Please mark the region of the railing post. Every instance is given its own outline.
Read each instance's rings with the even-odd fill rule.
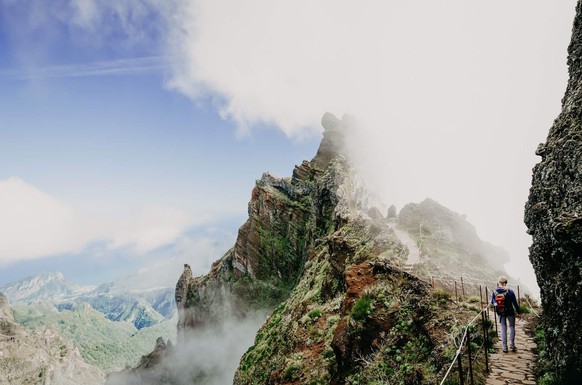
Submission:
[[[435,289],[435,283],[434,278],[432,275],[431,278],[432,288]]]
[[[470,384],[473,385],[474,385],[474,381],[472,364],[471,347],[471,340],[470,331],[468,331],[467,338],[467,346],[468,356],[469,368]]]
[[[480,295],[480,302],[481,308],[483,311],[483,298],[482,289],[482,285],[479,285]]]
[[[458,302],[458,296],[457,287],[457,283],[458,282],[454,281],[455,287],[455,294],[456,302]]]
[[[486,319],[484,311],[482,311],[482,327],[484,339],[485,357],[485,374],[489,373],[488,358],[488,344],[489,346],[488,339],[488,333],[486,323]]]
[[[464,381],[462,364],[461,360],[462,354],[462,349],[463,341],[461,341],[460,350],[460,352],[458,356],[458,363],[459,379],[459,383],[460,385],[464,385]]]
[[[517,290],[518,294],[517,297],[518,305],[521,306],[520,293],[520,288],[518,284],[517,286]]]
[[[465,297],[465,293],[464,286],[463,278],[461,275],[461,283],[462,293],[463,297]]]
[[[486,285],[485,287],[485,297],[487,305],[487,315],[486,313],[487,319],[489,319],[489,302],[490,304],[488,289]]]

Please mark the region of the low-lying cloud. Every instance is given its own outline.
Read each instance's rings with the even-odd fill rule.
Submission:
[[[126,249],[130,252],[144,254],[165,245],[171,244],[179,240],[186,230],[206,217],[202,216],[196,220],[188,213],[170,207],[152,206],[142,207],[131,213],[114,217],[100,216],[87,216],[77,211],[70,205],[33,186],[18,178],[13,177],[0,181],[0,231],[2,238],[0,245],[0,265],[22,260],[33,259],[67,253],[78,253],[91,244],[97,242],[105,243],[108,249]]]
[[[253,343],[256,333],[266,318],[266,312],[256,312],[242,318],[226,319],[214,326],[192,331],[185,340],[173,345],[161,363],[153,368],[142,369],[137,372],[127,372],[112,374],[107,380],[106,385],[153,385],[167,382],[178,385],[203,384],[208,385],[223,385],[232,383],[234,374],[244,353]]]

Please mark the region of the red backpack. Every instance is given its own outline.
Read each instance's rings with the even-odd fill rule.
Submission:
[[[505,309],[505,299],[508,292],[508,290],[504,289],[496,289],[495,292],[496,311],[498,315],[504,315]]]

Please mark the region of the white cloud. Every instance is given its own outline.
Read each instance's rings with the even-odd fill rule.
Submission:
[[[160,72],[169,66],[165,58],[158,56],[151,56],[149,57],[141,57],[126,59],[120,59],[101,62],[53,66],[24,69],[16,69],[0,71],[0,76],[11,77],[23,80],[28,80],[40,78],[84,77],[122,75],[132,75],[156,72]]]
[[[210,219],[209,215],[200,214],[196,219],[189,213],[170,207],[144,206],[132,211],[121,211],[114,215],[83,215],[80,211],[15,177],[0,181],[0,259],[0,265],[22,260],[32,259],[67,253],[79,253],[91,243],[100,242],[106,243],[109,249],[123,249],[139,255],[150,252],[160,247],[178,241],[187,229]]]
[[[566,56],[576,0],[553,2],[539,0],[493,1],[484,5],[463,0],[379,1],[360,2],[329,0],[314,1],[230,0],[135,0],[124,2],[77,0],[73,21],[90,32],[92,41],[99,35],[120,32],[138,45],[153,38],[173,63],[168,86],[196,100],[212,98],[222,116],[237,123],[241,135],[263,122],[278,127],[288,136],[299,137],[320,132],[319,121],[324,111],[356,113],[364,124],[351,138],[351,146],[362,168],[371,171],[369,179],[389,203],[403,204],[430,196],[457,211],[465,212],[484,238],[508,248],[516,259],[514,266],[528,266],[526,246],[529,242],[522,222],[523,206],[529,189],[531,168],[537,160],[532,155],[538,143],[544,140],[553,119],[557,116],[566,81]],[[111,26],[105,14],[117,14],[119,26]]]
[[[4,263],[22,259],[32,259],[40,256],[74,251],[78,251],[87,240],[79,231],[77,219],[71,209],[65,204],[17,178],[10,178],[0,182],[0,232],[1,236],[0,245],[0,263]]]
[[[485,6],[461,0],[433,1],[371,1],[363,3],[344,1],[245,1],[217,0],[212,2],[192,0],[180,2],[178,17],[173,19],[168,41],[169,53],[182,59],[175,62],[171,87],[193,98],[213,97],[223,117],[235,121],[242,135],[258,123],[273,124],[292,137],[320,131],[319,120],[324,111],[355,113],[363,124],[350,137],[350,147],[369,180],[388,203],[403,204],[430,196],[456,211],[464,212],[477,227],[481,236],[508,249],[514,257],[510,268],[531,286],[535,286],[533,272],[527,259],[529,239],[523,224],[523,207],[527,197],[537,144],[545,139],[550,125],[558,113],[566,82],[566,49],[570,36],[576,1],[553,2],[522,0],[512,2],[494,1]]]
[[[160,246],[172,243],[179,238],[185,230],[193,224],[193,219],[186,213],[177,209],[162,207],[147,207],[127,218],[123,220],[114,222],[110,230],[110,234],[112,238],[111,248],[115,249],[120,248],[126,245],[131,245],[140,254],[153,250]]]

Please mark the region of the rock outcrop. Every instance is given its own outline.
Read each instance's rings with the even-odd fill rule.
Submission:
[[[530,249],[530,259],[536,273],[544,312],[544,323],[548,354],[556,370],[557,384],[578,384],[582,375],[582,293],[582,91],[582,2],[578,1],[571,42],[568,49],[569,82],[562,103],[562,111],[551,128],[546,142],[538,146],[536,153],[542,158],[533,171],[532,185],[525,212],[525,222],[533,239]]]
[[[244,316],[247,312],[259,309],[272,309],[287,297],[298,281],[309,253],[317,241],[338,227],[352,212],[365,211],[361,206],[365,204],[365,193],[360,191],[362,187],[356,178],[351,179],[344,151],[345,130],[350,128],[342,121],[327,112],[321,121],[325,129],[320,147],[313,160],[304,162],[296,167],[291,178],[280,178],[266,172],[255,184],[248,207],[249,219],[240,227],[235,244],[223,257],[214,263],[208,275],[193,278],[189,266],[185,267],[176,287],[176,299],[179,315],[179,344],[185,330],[193,330],[204,325],[209,325],[232,316]],[[349,199],[349,203],[339,204]]]

